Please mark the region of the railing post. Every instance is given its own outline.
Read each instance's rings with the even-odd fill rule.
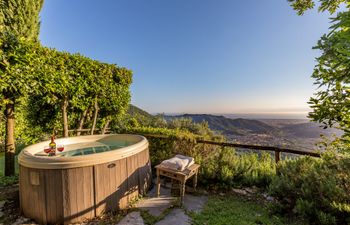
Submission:
[[[275,151],[275,160],[276,164],[280,161],[280,157],[281,153],[280,151]]]

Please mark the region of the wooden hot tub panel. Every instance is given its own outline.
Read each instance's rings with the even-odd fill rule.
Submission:
[[[51,223],[76,223],[100,215],[104,212],[127,208],[130,201],[134,199],[140,194],[144,194],[149,188],[151,181],[151,168],[148,148],[136,154],[125,158],[105,163],[96,165],[77,168],[61,169],[36,169],[20,166],[20,199],[21,209],[24,215],[37,221],[44,224]]]

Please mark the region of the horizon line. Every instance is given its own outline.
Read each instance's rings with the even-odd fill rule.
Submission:
[[[230,113],[224,112],[151,112],[151,114],[202,114],[221,115],[307,115],[310,113],[308,112],[302,112],[299,111],[295,112],[234,112]]]
[[[308,113],[306,112],[284,112],[280,113],[272,112],[274,113],[269,112],[271,113],[150,113],[153,115],[160,115],[162,114],[172,116],[188,114],[197,115],[207,115],[222,116],[233,119],[239,119],[237,118],[248,119],[279,119],[300,120],[310,120],[310,118],[308,118]]]

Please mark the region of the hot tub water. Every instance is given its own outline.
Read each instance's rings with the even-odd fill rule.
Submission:
[[[134,144],[133,142],[129,142],[120,140],[121,141],[116,141],[108,143],[98,142],[94,142],[73,144],[69,144],[64,146],[64,152],[56,152],[55,158],[56,157],[70,157],[86,155],[100,153],[119,149]],[[48,156],[48,154],[44,152],[44,150],[35,154],[35,156]]]

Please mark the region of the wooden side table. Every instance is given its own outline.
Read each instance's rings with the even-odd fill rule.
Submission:
[[[180,191],[180,200],[181,206],[183,203],[183,201],[185,193],[185,185],[186,181],[192,177],[193,177],[193,187],[196,191],[198,173],[200,165],[196,164],[194,164],[182,171],[173,170],[162,166],[160,163],[159,165],[155,166],[157,175],[157,197],[159,197],[160,193],[160,176],[164,176],[179,181],[181,186]]]

